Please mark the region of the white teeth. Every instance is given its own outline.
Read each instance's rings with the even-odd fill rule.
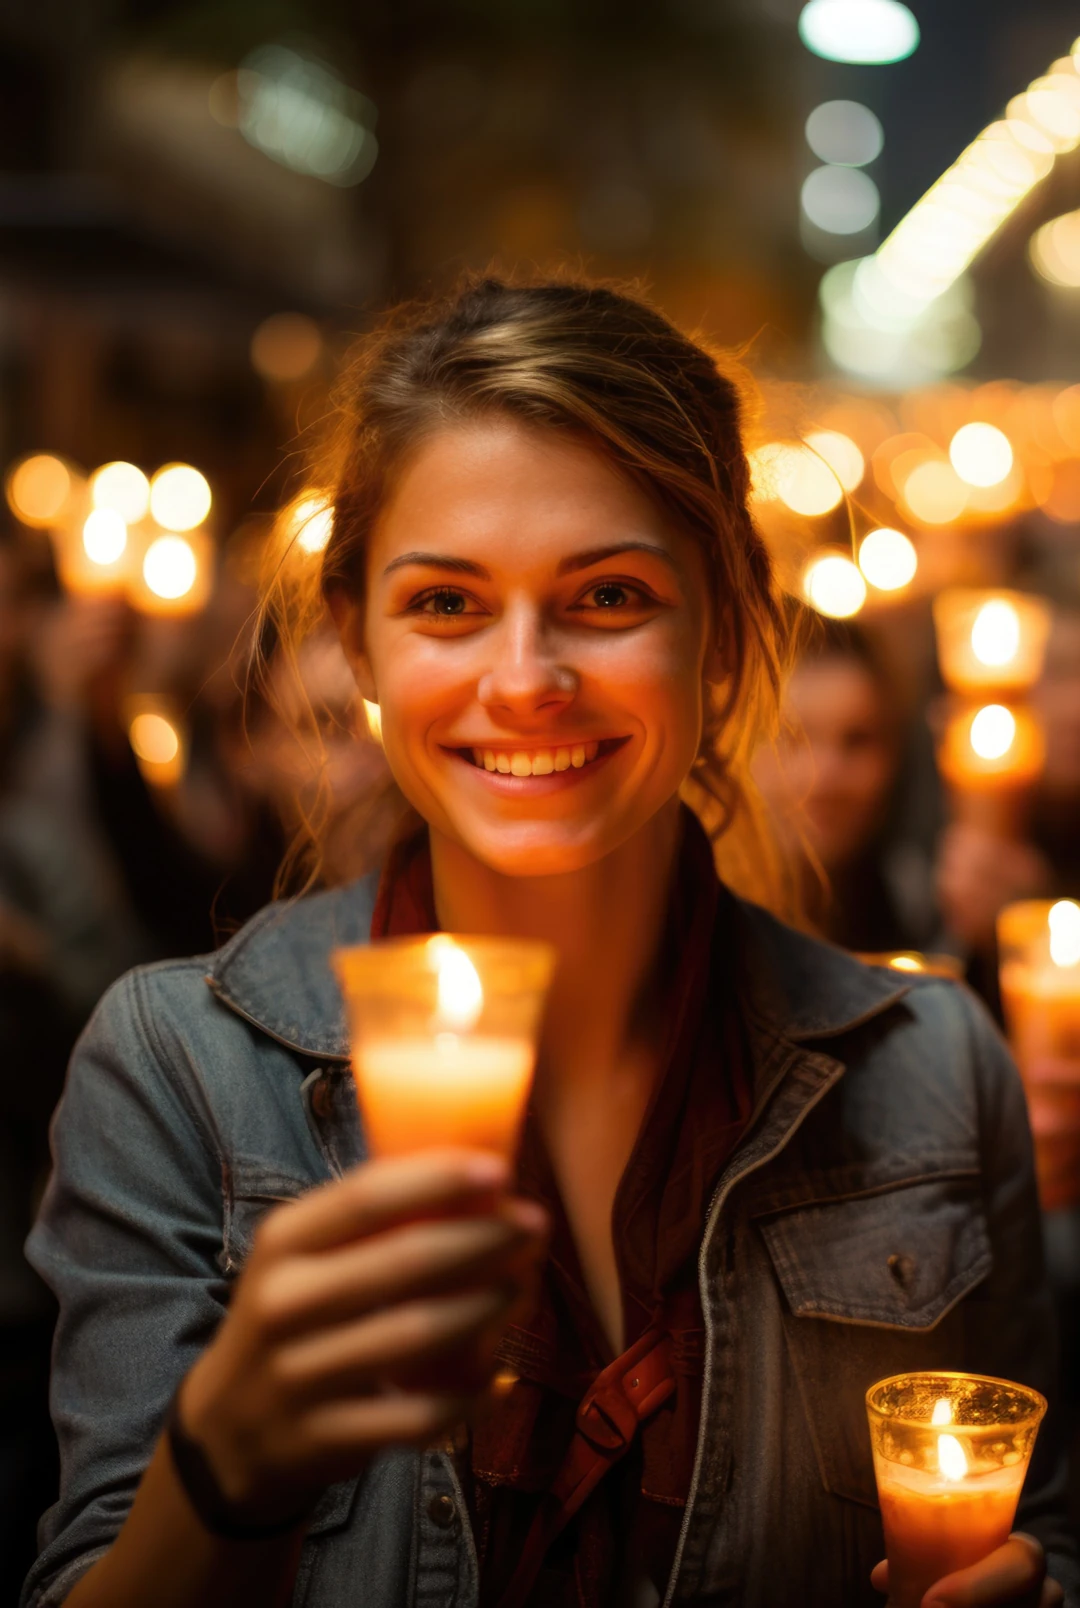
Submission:
[[[471,751],[476,766],[487,771],[513,775],[517,777],[544,776],[565,771],[570,768],[581,768],[596,758],[599,750],[599,741],[593,741],[583,744],[536,751],[532,753],[522,750],[507,752],[475,747]]]

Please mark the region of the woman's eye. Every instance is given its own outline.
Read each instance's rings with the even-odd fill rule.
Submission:
[[[642,589],[625,583],[609,582],[602,582],[591,588],[582,599],[584,606],[604,611],[630,611],[648,605],[653,599]]]
[[[451,588],[442,588],[422,595],[414,600],[410,606],[411,612],[442,618],[455,618],[477,611],[469,606],[471,601],[465,593]]]

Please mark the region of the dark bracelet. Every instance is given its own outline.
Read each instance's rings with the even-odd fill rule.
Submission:
[[[253,1541],[280,1537],[293,1530],[309,1517],[311,1505],[289,1518],[268,1523],[253,1522],[242,1516],[222,1491],[203,1447],[187,1434],[179,1417],[179,1387],[171,1399],[165,1420],[164,1431],[178,1480],[188,1500],[203,1526],[212,1534],[223,1539]]]

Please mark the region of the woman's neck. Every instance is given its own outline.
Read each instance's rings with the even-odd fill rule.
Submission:
[[[432,830],[431,845],[435,906],[441,928],[450,931],[543,939],[554,945],[560,955],[546,1010],[542,1064],[537,1079],[580,1086],[583,1080],[605,1083],[618,1076],[629,1058],[637,1061],[651,1034],[658,956],[682,827],[677,798],[650,820],[638,833],[600,860],[572,873],[531,878],[501,875],[457,844]]]

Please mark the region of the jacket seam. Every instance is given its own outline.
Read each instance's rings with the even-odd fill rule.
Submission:
[[[195,1129],[199,1133],[208,1152],[213,1155],[218,1165],[222,1206],[224,1212],[224,1182],[227,1158],[218,1133],[210,1126],[191,1098],[183,1077],[175,1075],[175,1069],[151,1016],[148,1012],[143,994],[144,980],[137,970],[134,974],[133,1002],[139,1027],[157,1067],[182,1101]]]

